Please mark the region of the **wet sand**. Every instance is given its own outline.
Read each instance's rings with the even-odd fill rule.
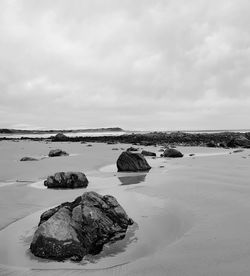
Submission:
[[[95,143],[92,147],[78,143],[53,143],[22,141],[18,142],[2,141],[0,145],[0,253],[0,275],[177,275],[250,275],[250,244],[249,240],[250,226],[249,212],[250,208],[250,192],[249,181],[250,149],[235,153],[231,150],[193,147],[178,147],[184,154],[184,158],[177,159],[157,158],[147,158],[152,167],[149,173],[116,173],[115,162],[121,151],[132,145],[109,145]],[[105,246],[103,252],[95,256],[88,256],[79,264],[68,262],[55,262],[42,260],[31,255],[28,248],[41,212],[64,201],[70,201],[87,190],[93,190],[103,194],[110,194],[115,196],[136,224],[129,228],[125,239],[114,244]],[[44,189],[42,181],[51,173],[71,170],[84,172],[90,181],[88,189],[66,190],[54,190]],[[67,151],[71,156],[47,158],[32,162],[19,162],[23,156],[44,157],[53,148],[60,148]],[[144,147],[144,149],[155,151],[159,157],[158,147]],[[113,151],[114,146],[120,150]]]

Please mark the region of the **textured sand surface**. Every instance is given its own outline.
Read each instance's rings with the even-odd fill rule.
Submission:
[[[113,145],[95,144],[91,148],[83,144],[66,143],[48,144],[36,142],[0,142],[0,229],[0,275],[174,275],[178,276],[187,275],[250,275],[250,186],[249,182],[250,170],[250,150],[230,154],[231,150],[200,148],[178,148],[186,155],[181,159],[148,159],[153,169],[147,174],[116,174],[114,164],[121,151],[112,151]],[[48,174],[65,170],[81,170],[86,173],[90,181],[88,190],[94,190],[100,193],[114,195],[138,225],[129,231],[125,241],[113,247],[106,248],[102,254],[79,264],[69,263],[47,262],[31,257],[28,251],[29,240],[39,219],[39,212],[64,201],[70,201],[86,190],[82,189],[71,191],[57,191],[39,188],[42,183],[33,184],[45,178]],[[22,156],[42,156],[47,154],[50,147],[63,149],[72,154],[71,156],[50,159],[46,158],[35,162],[18,162]],[[153,147],[144,147],[148,150],[159,150]],[[123,145],[114,146],[120,148],[129,146]],[[189,153],[196,153],[190,158]],[[14,182],[18,180],[31,182]]]

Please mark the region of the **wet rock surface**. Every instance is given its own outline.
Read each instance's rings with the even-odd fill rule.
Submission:
[[[38,257],[61,261],[66,259],[70,259],[74,261],[79,261],[87,254],[97,254],[101,252],[104,244],[118,240],[124,239],[128,226],[133,224],[133,220],[129,217],[121,206],[113,196],[108,195],[102,196],[95,192],[87,192],[77,198],[72,202],[66,202],[43,213],[40,219],[39,225],[33,237],[30,247],[31,252]]]
[[[117,161],[117,166],[118,172],[127,171],[127,172],[131,171],[132,172],[147,171],[151,169],[151,168],[147,161],[143,155],[139,153],[135,153],[128,151],[124,152],[122,152]]]
[[[84,173],[80,172],[57,172],[57,173],[51,176],[48,176],[46,180],[44,181],[44,185],[48,187],[49,188],[60,188],[64,189],[69,188],[67,189],[82,188],[86,188],[88,185],[88,180]]]

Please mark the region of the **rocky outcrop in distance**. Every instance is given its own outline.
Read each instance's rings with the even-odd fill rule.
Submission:
[[[171,132],[173,133],[165,132],[154,132],[142,134],[128,134],[113,136],[83,137],[68,137],[67,140],[69,142],[86,142],[91,143],[95,142],[106,143],[112,142],[113,143],[122,143],[145,146],[150,146],[154,145],[163,146],[209,146],[212,144],[208,144],[212,141],[213,146],[218,147],[249,147],[250,136],[250,132],[245,133],[237,132],[229,132],[207,133],[194,133],[178,132]],[[37,138],[23,137],[19,139],[13,138],[1,137],[0,140],[20,140],[43,141],[50,141],[54,142],[52,138]],[[238,139],[243,140],[239,137],[243,137],[247,139],[246,142],[235,143],[235,138],[237,142]]]

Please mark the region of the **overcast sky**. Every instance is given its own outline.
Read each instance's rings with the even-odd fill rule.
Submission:
[[[119,126],[123,128],[140,130],[217,129],[250,128],[250,0],[244,0],[80,0],[35,0],[0,0],[0,127],[19,128],[79,128]]]

